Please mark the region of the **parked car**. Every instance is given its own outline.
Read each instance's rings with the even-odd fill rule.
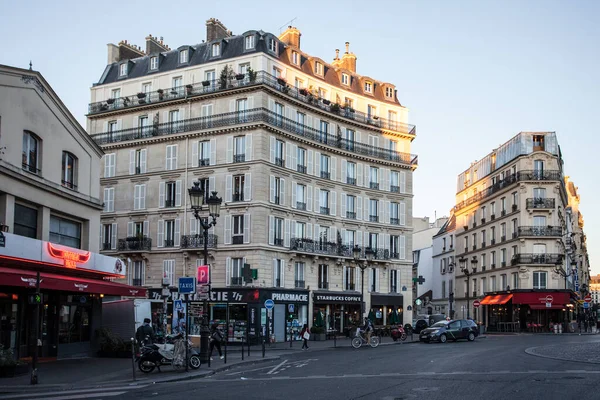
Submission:
[[[461,339],[465,339],[469,341],[474,341],[479,334],[479,329],[476,323],[472,320],[454,320],[452,321],[440,321],[425,329],[420,333],[419,340],[422,342],[438,341],[442,343],[446,343],[448,339],[454,341]]]
[[[418,318],[413,320],[413,331],[416,333],[420,333],[424,329],[440,321],[445,321],[447,317],[443,314],[433,314],[431,315],[420,315],[416,317]]]
[[[418,334],[429,326],[427,320],[423,319],[417,319],[415,323],[413,325],[413,332]]]

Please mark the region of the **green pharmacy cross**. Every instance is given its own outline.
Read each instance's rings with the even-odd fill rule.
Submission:
[[[423,278],[420,274],[418,278],[413,278],[413,282],[418,284],[421,285],[426,281],[425,278]]]

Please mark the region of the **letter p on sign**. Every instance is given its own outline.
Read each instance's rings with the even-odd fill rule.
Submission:
[[[197,285],[205,285],[209,284],[210,281],[209,276],[209,265],[202,265],[197,267]]]

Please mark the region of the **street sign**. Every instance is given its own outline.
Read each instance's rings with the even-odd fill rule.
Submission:
[[[416,305],[420,305],[422,304],[422,300],[420,299],[416,299],[415,302]]]
[[[209,265],[202,265],[197,267],[197,285],[202,285],[211,283],[210,282],[210,270]]]
[[[179,293],[182,294],[191,294],[195,292],[195,278],[193,277],[180,277],[178,281]]]
[[[552,307],[552,303],[548,302],[546,302],[546,308],[551,308]]]
[[[209,298],[209,294],[207,291],[206,293],[200,292],[201,293],[197,293],[197,299],[200,300],[208,300]]]
[[[174,306],[175,310],[182,311],[184,310],[183,305],[183,304],[182,300],[175,300],[174,302]]]
[[[267,310],[271,310],[274,306],[274,304],[273,300],[269,299],[267,299],[264,304],[264,305]]]
[[[473,303],[473,307],[478,308],[480,305],[481,304],[479,300],[475,300]]]
[[[200,286],[197,291],[199,293],[209,293],[210,289],[210,285],[200,285]]]
[[[583,308],[586,309],[590,308],[590,303],[588,302],[584,302],[583,304]]]
[[[589,303],[593,300],[592,299],[591,295],[587,294],[584,298],[584,301],[587,303]]]
[[[545,299],[546,301],[546,303],[552,303],[553,301],[553,296],[551,295],[547,295]]]

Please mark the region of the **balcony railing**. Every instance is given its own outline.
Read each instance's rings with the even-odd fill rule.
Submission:
[[[320,177],[326,179],[330,179],[330,172],[324,171],[320,171]]]
[[[399,225],[399,218],[390,218],[390,224],[395,225]]]
[[[152,246],[152,242],[151,238],[145,237],[141,238],[135,237],[126,237],[128,238],[118,240],[118,251],[150,251]]]
[[[111,250],[112,246],[112,243],[108,242],[110,243],[103,243],[102,246],[102,250],[104,251]]]
[[[351,211],[347,211],[346,214],[346,218],[351,219],[356,219],[356,212]]]
[[[156,124],[146,131],[141,131],[137,128],[127,129],[109,132],[105,132],[92,135],[91,137],[98,145],[170,135],[174,132],[173,126],[177,124],[178,132],[187,132],[224,127],[239,124],[242,115],[244,122],[260,122],[277,127],[296,136],[305,138],[312,141],[324,143],[323,134],[318,130],[312,127],[300,124],[294,120],[279,116],[266,108],[257,108],[248,110],[232,112],[203,117],[192,118],[175,122],[165,122]],[[327,135],[327,145],[331,147],[350,151],[352,153],[410,165],[418,165],[418,159],[416,155],[394,151],[389,149],[371,146],[367,144],[353,142],[352,150],[348,150],[348,140],[337,136]],[[234,162],[245,162],[245,154],[234,155]],[[276,120],[282,120],[280,125]]]
[[[370,182],[369,185],[370,189],[377,189],[378,191],[379,187],[379,183],[375,182]]]
[[[174,247],[174,239],[164,239],[164,247]]]
[[[459,203],[454,208],[455,212],[467,206],[480,201],[517,182],[522,181],[539,181],[543,180],[558,181],[562,181],[562,173],[558,170],[539,171],[533,170],[523,170],[505,177],[505,179],[500,181],[475,195]]]
[[[88,111],[90,115],[140,106],[181,99],[245,87],[259,85],[265,85],[307,104],[325,111],[355,122],[371,125],[380,128],[393,130],[412,135],[417,135],[415,126],[380,117],[376,119],[364,112],[356,111],[351,108],[318,99],[303,89],[299,89],[286,84],[282,85],[278,78],[265,71],[257,71],[255,79],[251,80],[247,74],[244,79],[223,82],[219,79],[199,82],[181,87],[159,90],[146,93],[140,99],[136,94],[125,97],[115,98],[89,104]]]
[[[284,244],[284,239],[282,238],[274,238],[274,245],[277,246],[283,246]]]
[[[77,185],[70,181],[61,180],[61,182],[62,186],[67,188],[73,190],[77,191]]]
[[[305,288],[305,281],[303,280],[295,280],[295,288],[303,288],[301,289]]]
[[[298,238],[291,238],[290,243],[290,250],[305,253],[318,254],[345,257],[353,257],[353,244],[347,245],[334,243],[323,240],[318,240]],[[385,249],[374,249],[374,260],[387,260],[391,258],[390,250]],[[365,258],[365,250],[369,247],[360,247],[361,252],[359,258]],[[395,258],[398,258],[397,253]]]
[[[303,173],[307,173],[307,166],[305,165],[297,164],[297,172]]]
[[[243,236],[241,235],[235,235],[237,236],[232,236],[232,244],[243,244]]]
[[[556,253],[537,254],[527,253],[521,253],[513,256],[511,260],[511,265],[528,264],[547,264],[554,265],[562,263],[564,255]]]
[[[143,279],[141,278],[132,278],[132,286],[142,286],[143,284]]]
[[[281,167],[285,167],[285,160],[281,158],[275,158],[275,163],[276,165]]]
[[[233,286],[239,286],[243,285],[243,277],[230,277],[230,285]]]
[[[377,215],[370,215],[369,217],[369,221],[372,222],[378,222],[379,218]]]
[[[519,226],[518,229],[518,236],[549,236],[558,237],[562,236],[562,227],[546,226]]]
[[[175,200],[173,199],[166,199],[165,202],[165,208],[171,208],[175,207]]]
[[[181,235],[181,243],[180,248],[204,248],[204,237],[203,233],[198,235]],[[218,236],[213,234],[208,234],[207,248],[217,248],[218,240]]]
[[[237,202],[244,201],[244,194],[242,193],[233,193],[232,196],[232,202]]]
[[[209,166],[210,164],[210,160],[209,158],[205,158],[203,159],[199,159],[198,165],[201,166]]]
[[[528,198],[526,201],[526,208],[529,209],[554,209],[555,207],[555,199],[553,198]]]
[[[330,213],[330,211],[329,207],[320,207],[320,214],[327,215],[331,214]]]
[[[391,185],[390,188],[390,192],[394,193],[398,193],[400,192],[399,187],[400,186]]]
[[[305,202],[301,202],[297,201],[296,204],[296,208],[300,210],[305,211],[306,209],[306,204]]]
[[[245,162],[245,153],[243,154],[235,154],[233,157],[233,161],[234,163],[238,163]]]

